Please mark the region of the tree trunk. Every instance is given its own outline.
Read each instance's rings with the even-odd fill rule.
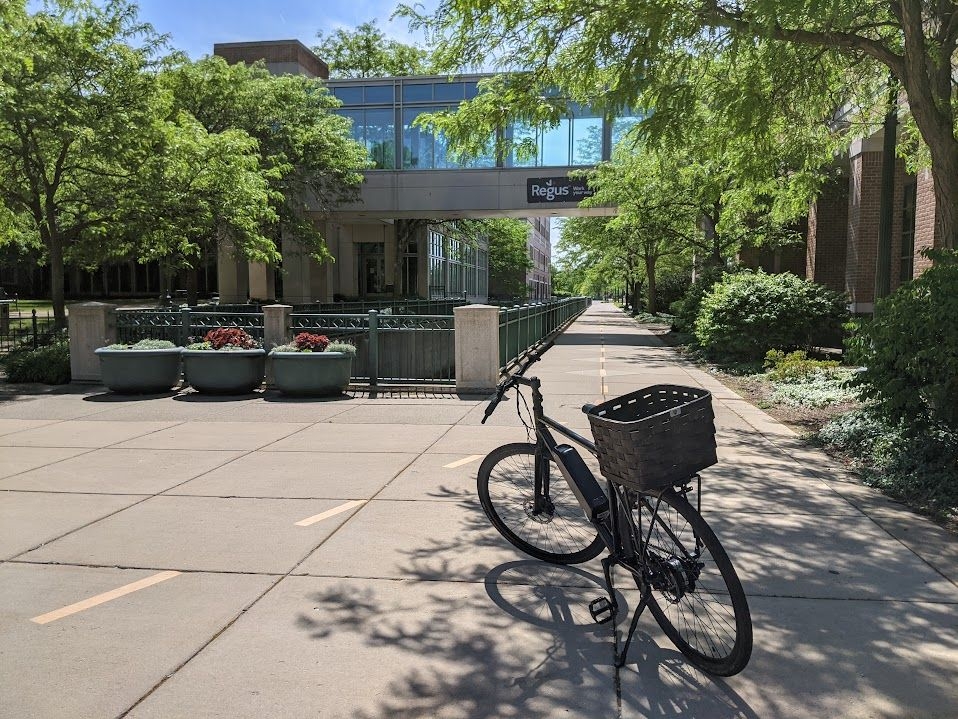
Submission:
[[[719,267],[724,265],[724,259],[721,252],[721,239],[717,230],[717,225],[718,221],[716,217],[703,213],[701,221],[706,245],[709,251],[706,261],[706,266],[712,266]]]
[[[645,256],[645,262],[646,272],[648,280],[647,296],[648,300],[648,312],[651,314],[657,314],[656,289],[656,278],[655,274],[656,258],[652,256]]]
[[[50,267],[50,288],[56,329],[62,329],[66,328],[64,284],[64,264],[62,240],[59,236],[51,235],[48,244]]]
[[[190,307],[195,307],[198,303],[198,268],[192,267],[184,268],[184,282],[187,293],[187,302]],[[272,271],[271,265],[267,271]]]
[[[945,152],[933,153],[932,175],[934,188],[935,202],[935,231],[937,240],[944,247],[950,249],[958,249],[958,142],[953,142],[951,147]],[[936,163],[934,154],[941,155]]]

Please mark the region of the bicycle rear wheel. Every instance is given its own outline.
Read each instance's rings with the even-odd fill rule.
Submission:
[[[485,513],[497,530],[513,545],[533,557],[556,564],[577,564],[594,558],[605,548],[596,530],[585,516],[575,496],[553,462],[546,458],[548,478],[548,491],[537,512],[535,500],[535,445],[530,443],[513,443],[496,448],[485,458],[480,467],[477,480],[478,495]]]
[[[646,559],[645,580],[652,589],[649,608],[665,634],[693,664],[713,675],[731,676],[742,671],[749,661],[752,649],[752,626],[747,600],[740,581],[725,551],[707,523],[683,495],[671,488],[661,493],[661,502],[656,495],[640,495],[632,511],[643,541],[649,537],[644,550]]]

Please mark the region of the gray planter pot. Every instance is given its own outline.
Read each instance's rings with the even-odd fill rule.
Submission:
[[[163,349],[141,350],[127,349],[123,350],[104,347],[95,350],[95,354],[99,357],[102,382],[111,391],[122,394],[154,394],[168,391],[180,381],[180,357],[183,350],[179,347]]]
[[[249,350],[220,351],[206,350],[182,350],[185,380],[198,392],[210,394],[248,394],[260,386],[264,378],[266,353],[262,348]]]
[[[285,394],[297,396],[331,396],[340,394],[348,387],[351,376],[352,355],[338,352],[270,352],[272,378],[277,389]]]

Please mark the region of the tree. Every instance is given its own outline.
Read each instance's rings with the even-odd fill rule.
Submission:
[[[545,3],[516,3],[509,0],[442,0],[432,17],[421,16],[409,7],[400,10],[437,38],[434,61],[441,69],[479,63],[507,69],[528,68],[505,82],[528,114],[540,106],[543,87],[560,87],[571,99],[604,103],[610,110],[640,104],[666,112],[688,106],[699,79],[692,68],[696,59],[725,54],[735,66],[761,70],[772,84],[742,83],[730,88],[740,96],[723,111],[743,128],[754,127],[773,111],[791,116],[794,121],[828,117],[844,103],[857,97],[861,108],[885,104],[878,89],[890,74],[902,87],[920,139],[927,145],[936,198],[936,221],[945,247],[958,247],[958,140],[955,123],[958,92],[954,71],[958,34],[958,5],[953,1],[925,2],[910,0],[817,3],[771,0],[675,0],[664,4],[655,0],[631,0],[599,4],[562,0]],[[682,78],[687,88],[674,94],[675,78]]]
[[[57,326],[65,326],[64,267],[73,252],[83,251],[88,256],[118,229],[128,185],[149,154],[152,127],[156,112],[154,82],[148,71],[161,39],[136,19],[135,7],[122,0],[111,0],[99,6],[85,0],[54,5],[28,16],[23,3],[9,3],[0,17],[0,45],[5,49],[0,64],[0,198],[10,214],[29,219],[50,264],[52,301]]]
[[[495,279],[507,295],[513,297],[525,297],[527,293],[526,274],[533,264],[530,259],[528,250],[529,224],[522,220],[506,218],[491,218],[474,221],[475,226],[472,230],[474,235],[486,237],[489,249],[489,268],[490,287]]]
[[[351,31],[342,28],[328,34],[318,33],[317,37],[319,41],[314,50],[329,65],[331,78],[360,78],[390,76],[404,76],[428,73],[428,52],[420,47],[386,39],[385,35],[377,28],[374,20],[363,24]]]
[[[230,241],[240,255],[250,260],[274,263],[280,258],[277,249],[283,237],[296,238],[318,262],[331,260],[322,233],[305,213],[305,209],[326,213],[339,203],[356,199],[362,179],[361,170],[370,165],[364,147],[351,139],[348,120],[331,112],[338,104],[319,81],[295,75],[273,76],[260,65],[228,65],[222,58],[208,57],[194,63],[183,59],[160,75],[160,83],[172,98],[169,110],[172,116],[186,112],[211,136],[223,134],[226,144],[248,138],[258,158],[257,167],[268,187],[269,210],[260,229],[272,245],[269,249],[254,232],[231,233]]]

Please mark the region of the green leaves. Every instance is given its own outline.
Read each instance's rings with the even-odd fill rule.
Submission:
[[[320,58],[328,63],[331,77],[361,77],[404,76],[428,73],[428,52],[421,48],[389,39],[376,27],[375,21],[362,24],[352,31],[340,28],[329,34],[317,33],[318,43],[314,50]]]

